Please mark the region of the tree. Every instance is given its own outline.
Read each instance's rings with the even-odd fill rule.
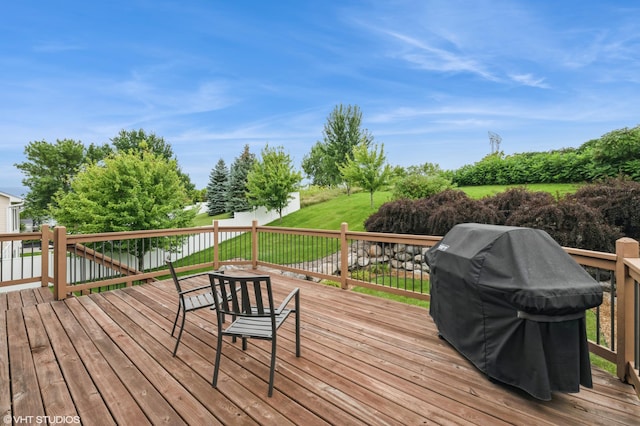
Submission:
[[[439,175],[443,173],[443,171],[439,165],[434,163],[426,162],[424,164],[416,166],[417,165],[407,166],[407,174],[418,174],[426,176],[434,176]]]
[[[219,159],[215,167],[210,174],[210,180],[206,190],[206,194],[208,209],[208,214],[211,216],[218,215],[226,212],[228,189],[229,172],[223,159]]]
[[[156,136],[154,133],[147,135],[143,129],[127,131],[122,129],[116,137],[112,138],[111,141],[116,150],[120,152],[124,152],[131,151],[141,153],[146,151],[151,152],[168,160],[174,159],[174,154],[171,145],[164,140],[164,138]]]
[[[366,130],[361,129],[362,114],[358,106],[345,106],[341,104],[336,106],[327,119],[323,132],[323,142],[317,142],[312,149],[311,153],[303,159],[303,169],[313,181],[331,186],[345,183],[339,168],[349,159],[353,158],[352,149],[360,143],[364,143],[368,146],[373,140],[373,136]],[[348,182],[346,191],[349,191]]]
[[[349,158],[344,164],[340,166],[340,171],[343,179],[351,184],[357,184],[370,193],[370,198],[371,208],[374,208],[373,196],[374,192],[387,184],[392,173],[392,169],[386,162],[386,157],[384,154],[384,144],[381,145],[379,151],[376,143],[370,151],[368,141],[364,140],[353,149],[353,158]]]
[[[107,144],[99,147],[92,144],[87,148],[79,141],[64,139],[51,143],[44,141],[33,141],[26,145],[24,151],[27,161],[14,165],[23,172],[26,178],[21,181],[30,190],[25,197],[25,214],[30,216],[38,223],[51,216],[50,211],[50,205],[53,201],[54,194],[59,191],[68,192],[73,178],[81,169],[84,164],[102,160],[110,150]]]
[[[91,144],[85,149],[85,163],[96,163],[101,161],[110,155],[114,151],[108,144],[104,144],[100,146],[95,145]]]
[[[245,145],[244,149],[240,156],[236,158],[230,168],[228,192],[227,211],[232,212],[239,212],[251,210],[251,205],[248,200],[246,195],[247,189],[247,177],[256,159],[255,154],[249,152],[249,145]]]
[[[304,156],[301,165],[304,172],[310,178],[313,185],[324,186],[331,186],[334,180],[332,178],[329,173],[333,167],[332,160],[329,156],[326,149],[326,145],[320,142],[316,142],[312,147],[310,153]]]
[[[130,152],[118,152],[104,160],[104,164],[93,164],[77,174],[71,185],[71,192],[59,191],[55,196],[57,207],[53,209],[53,217],[61,224],[67,226],[72,233],[95,233],[157,229],[177,228],[189,226],[195,215],[195,210],[184,208],[188,200],[184,186],[178,175],[176,162],[149,152]],[[166,242],[162,239],[140,239],[137,244],[114,248],[126,251],[138,258],[138,270],[144,270],[143,258],[146,252],[156,247],[164,246]]]
[[[253,207],[263,206],[269,210],[275,210],[279,215],[281,221],[282,219],[282,211],[288,204],[292,198],[289,194],[297,190],[302,179],[302,175],[298,172],[294,170],[290,156],[286,154],[281,146],[272,149],[267,145],[263,150],[261,154],[261,160],[255,162],[250,172],[247,177],[247,188],[249,201]]]
[[[162,138],[157,136],[153,133],[147,135],[143,129],[129,131],[123,130],[115,137],[110,140],[118,152],[126,152],[131,151],[140,153],[147,152],[152,152],[168,160],[175,160],[177,165],[177,159],[174,154],[171,145]],[[177,171],[189,196],[192,201],[197,201],[198,195],[195,190],[195,186],[191,181],[189,175],[183,172],[178,165]]]

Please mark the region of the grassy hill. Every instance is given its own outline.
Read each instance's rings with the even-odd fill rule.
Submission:
[[[336,195],[332,198],[308,206],[283,218],[282,221],[274,221],[269,225],[297,228],[322,229],[339,230],[342,222],[346,222],[352,231],[365,231],[364,222],[371,214],[375,213],[382,204],[392,200],[392,192],[378,192],[374,194],[374,209],[370,207],[369,193],[360,192],[349,195],[343,194]],[[548,192],[557,197],[574,192],[580,186],[576,184],[534,184],[525,186],[528,190]],[[464,187],[460,188],[470,197],[477,199],[503,192],[511,186],[490,185],[488,186]]]
[[[364,231],[364,222],[371,214],[375,213],[382,204],[392,200],[391,192],[378,192],[374,194],[374,209],[370,207],[369,193],[359,192],[349,195],[333,190],[329,190],[319,193],[316,188],[308,193],[304,192],[301,194],[303,209],[284,217],[282,221],[276,220],[269,225],[297,228],[339,230],[342,222],[347,222],[350,231]],[[576,184],[534,184],[524,186],[531,191],[543,191],[548,192],[557,197],[573,192],[580,186]],[[489,185],[488,186],[460,187],[469,197],[477,199],[496,194],[504,191],[511,186]],[[230,215],[223,215],[216,217],[211,217],[204,213],[196,217],[195,226],[211,225],[213,219],[225,219]]]
[[[391,192],[379,192],[374,195],[374,208],[370,208],[370,196],[368,193],[360,192],[349,195],[342,194],[323,202],[305,207],[296,212],[283,217],[282,221],[276,220],[269,225],[287,227],[316,229],[339,230],[342,223],[347,222],[350,230],[355,231],[364,231],[364,222],[369,216],[377,211],[380,206],[386,202],[391,200]]]

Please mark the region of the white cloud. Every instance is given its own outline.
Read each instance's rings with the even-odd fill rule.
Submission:
[[[549,89],[551,87],[546,83],[544,82],[545,78],[536,78],[531,74],[513,74],[508,76],[514,81],[520,84],[527,86],[545,89]]]
[[[497,78],[484,68],[485,67],[472,57],[461,53],[434,46],[410,36],[389,30],[383,30],[382,32],[403,43],[398,53],[392,53],[393,56],[399,57],[417,66],[422,69],[434,71],[449,72],[467,72],[478,75],[485,79],[496,82]]]

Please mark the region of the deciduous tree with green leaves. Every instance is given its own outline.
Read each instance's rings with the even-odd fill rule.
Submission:
[[[371,208],[374,208],[373,193],[387,184],[392,174],[392,169],[386,162],[386,157],[384,153],[384,144],[381,144],[378,152],[378,145],[375,143],[369,151],[369,144],[365,139],[353,149],[353,158],[349,158],[339,169],[344,180],[354,185],[359,185],[370,193],[370,198]]]
[[[49,205],[53,202],[53,195],[59,191],[68,192],[73,178],[80,170],[84,164],[102,160],[111,150],[108,145],[100,146],[91,145],[87,148],[79,141],[65,139],[50,143],[44,140],[31,142],[27,144],[24,150],[26,161],[14,165],[21,170],[26,177],[21,181],[29,190],[25,198],[26,210],[23,214],[32,218],[36,223],[40,223],[45,219],[51,217]]]
[[[117,136],[110,140],[118,152],[128,152],[128,151],[141,153],[146,152],[152,152],[168,160],[174,160],[178,163],[170,144],[154,133],[147,134],[143,129],[137,130],[121,130]],[[178,165],[177,171],[189,196],[192,201],[197,201],[199,196],[188,174],[184,173]]]
[[[213,216],[218,215],[226,212],[227,201],[228,197],[228,188],[229,172],[223,159],[219,159],[215,167],[210,174],[210,180],[206,190],[206,194],[208,210],[208,215]]]
[[[153,133],[147,134],[143,129],[127,131],[123,129],[118,134],[110,140],[117,151],[124,152],[130,151],[142,153],[143,152],[152,152],[168,160],[174,159],[174,154],[171,145],[164,140],[164,138],[157,136]]]
[[[275,210],[278,214],[281,221],[282,219],[282,211],[289,203],[292,198],[290,194],[298,189],[303,176],[298,172],[294,170],[290,156],[286,154],[281,146],[275,148],[271,148],[267,145],[262,151],[260,160],[256,161],[247,177],[247,187],[249,202],[255,207],[263,206],[268,210]]]
[[[302,162],[302,168],[306,175],[310,178],[313,185],[324,187],[332,186],[333,182],[335,181],[330,174],[335,164],[332,164],[333,159],[327,154],[326,145],[318,141],[312,147],[310,153],[304,156]]]
[[[147,151],[135,152],[130,151],[117,153],[104,160],[103,164],[93,164],[77,174],[71,185],[71,192],[59,191],[55,197],[57,207],[53,209],[53,216],[61,225],[65,225],[72,233],[95,233],[187,227],[191,225],[195,214],[193,209],[184,210],[189,198],[177,170],[176,162]],[[144,270],[144,254],[157,246],[165,248],[167,242],[161,239],[142,239],[133,244],[118,248],[127,251],[138,259],[138,270]]]
[[[312,149],[311,153],[303,158],[302,167],[305,172],[312,180],[314,184],[322,184],[330,186],[347,183],[347,190],[349,193],[349,183],[344,181],[340,168],[347,160],[353,158],[353,148],[362,142],[368,146],[373,140],[373,136],[365,129],[361,129],[362,115],[360,108],[356,105],[345,106],[340,103],[329,115],[323,131],[323,142],[317,142]]]

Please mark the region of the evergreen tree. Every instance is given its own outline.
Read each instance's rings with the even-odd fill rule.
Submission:
[[[210,180],[206,190],[206,194],[208,210],[208,215],[213,216],[218,215],[226,212],[228,192],[229,171],[223,159],[219,159],[215,167],[210,174]]]
[[[230,169],[228,187],[227,206],[226,211],[233,212],[237,212],[248,211],[252,208],[247,198],[247,177],[256,159],[255,154],[249,152],[249,145],[245,145],[244,149],[241,155],[235,159]]]

